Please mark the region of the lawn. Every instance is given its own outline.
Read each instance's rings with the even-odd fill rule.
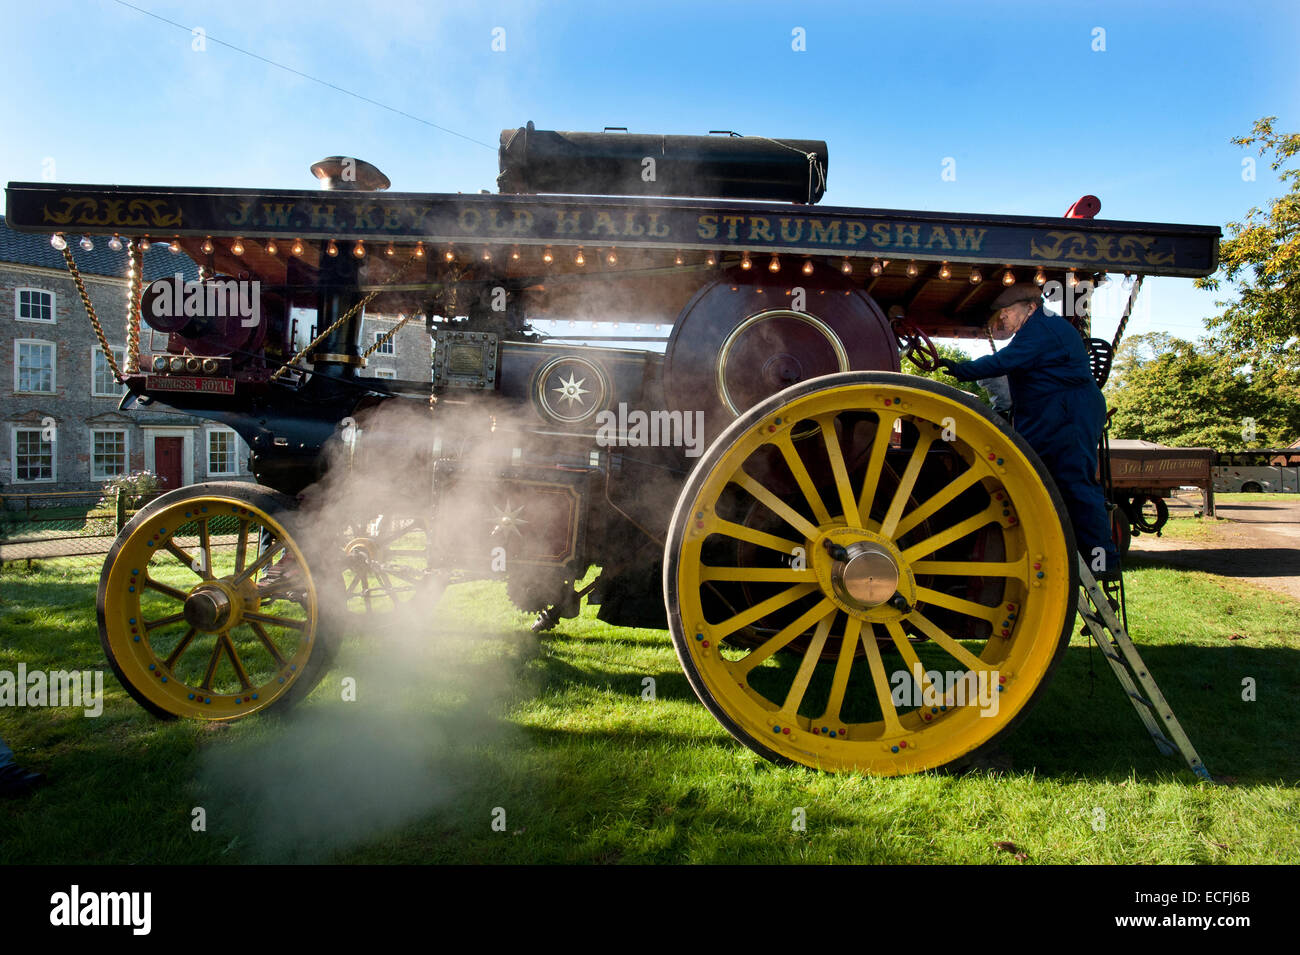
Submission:
[[[1142,653],[1210,771],[1233,781],[1217,787],[1198,784],[1180,760],[1159,756],[1099,654],[1077,636],[1043,700],[985,769],[963,776],[932,774],[888,780],[771,765],[734,742],[693,697],[664,632],[608,627],[589,610],[539,639],[496,582],[476,582],[449,589],[426,632],[369,625],[346,640],[336,666],[310,698],[286,717],[263,716],[224,726],[158,721],[143,712],[106,671],[104,712],[95,720],[66,709],[0,709],[0,732],[26,764],[49,773],[51,784],[0,814],[0,862],[114,863],[379,862],[516,862],[1297,863],[1300,720],[1300,603],[1236,581],[1167,569],[1134,558],[1126,577],[1131,625]],[[106,668],[93,619],[99,560],[70,558],[0,570],[0,669]],[[356,702],[344,702],[340,687],[355,679]],[[1257,701],[1242,700],[1246,678],[1255,680]]]

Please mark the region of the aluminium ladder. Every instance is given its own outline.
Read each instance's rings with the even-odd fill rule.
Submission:
[[[1119,682],[1162,755],[1172,755],[1176,751],[1180,752],[1193,772],[1203,781],[1214,782],[1137,651],[1108,596],[1093,577],[1084,558],[1080,555],[1077,560],[1081,589],[1078,601],[1078,611],[1100,650],[1109,662]]]

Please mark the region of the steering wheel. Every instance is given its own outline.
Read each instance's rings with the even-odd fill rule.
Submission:
[[[922,372],[932,372],[938,369],[941,359],[936,347],[926,333],[917,327],[900,319],[893,319],[890,325],[896,336],[902,357],[908,359]]]

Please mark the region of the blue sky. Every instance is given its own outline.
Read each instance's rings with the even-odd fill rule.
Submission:
[[[1281,183],[1262,160],[1254,182],[1242,179],[1242,149],[1229,143],[1262,115],[1276,115],[1282,132],[1300,127],[1300,89],[1295,70],[1300,4],[1176,2],[661,2],[407,3],[130,0],[136,6],[207,33],[206,51],[194,51],[192,34],[110,0],[77,0],[56,4],[2,0],[7,52],[0,63],[6,94],[0,104],[0,180],[40,180],[49,169],[63,182],[314,188],[307,166],[325,154],[357,155],[378,165],[400,190],[449,191],[495,188],[495,148],[499,130],[533,120],[541,128],[595,130],[611,124],[637,132],[700,133],[719,128],[760,135],[826,139],[830,150],[827,205],[1057,216],[1086,192],[1101,197],[1103,218],[1224,225],[1281,192]],[[1156,330],[1195,338],[1217,295],[1194,290],[1189,279],[1151,281],[1129,333]],[[219,39],[460,133],[462,138],[350,97],[214,43]],[[1117,319],[1118,296],[1101,296],[1094,332],[1109,337]],[[956,159],[956,181],[940,179],[945,157]],[[505,51],[492,51],[494,28],[504,29]],[[794,29],[804,30],[806,50],[791,49]],[[1105,51],[1093,51],[1095,28],[1104,29]]]

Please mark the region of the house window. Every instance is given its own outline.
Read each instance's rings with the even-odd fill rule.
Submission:
[[[95,346],[92,350],[92,396],[99,397],[120,397],[124,390],[124,386],[114,378],[112,371],[101,348]],[[125,360],[125,347],[112,347],[112,352],[119,368],[123,367]]]
[[[34,482],[47,482],[55,480],[54,442],[46,438],[46,433],[40,428],[15,428],[13,434],[13,462],[15,483]]]
[[[381,369],[375,369],[374,376],[375,378],[380,379],[395,380],[397,376],[396,371],[392,369]]]
[[[16,293],[15,315],[19,321],[50,323],[55,323],[54,293],[42,290],[30,288],[17,288]]]
[[[375,349],[375,354],[391,356],[395,355],[395,342],[394,337],[390,337]],[[375,343],[379,343],[382,338],[389,333],[386,331],[375,331],[374,336]]]
[[[208,472],[209,476],[237,474],[236,456],[237,452],[236,433],[230,430],[213,430],[208,432]]]
[[[127,435],[126,430],[93,430],[92,435],[91,460],[91,480],[105,480],[126,474],[128,470]]]
[[[53,393],[55,389],[55,343],[46,341],[18,339],[15,343],[15,391],[34,393]]]

